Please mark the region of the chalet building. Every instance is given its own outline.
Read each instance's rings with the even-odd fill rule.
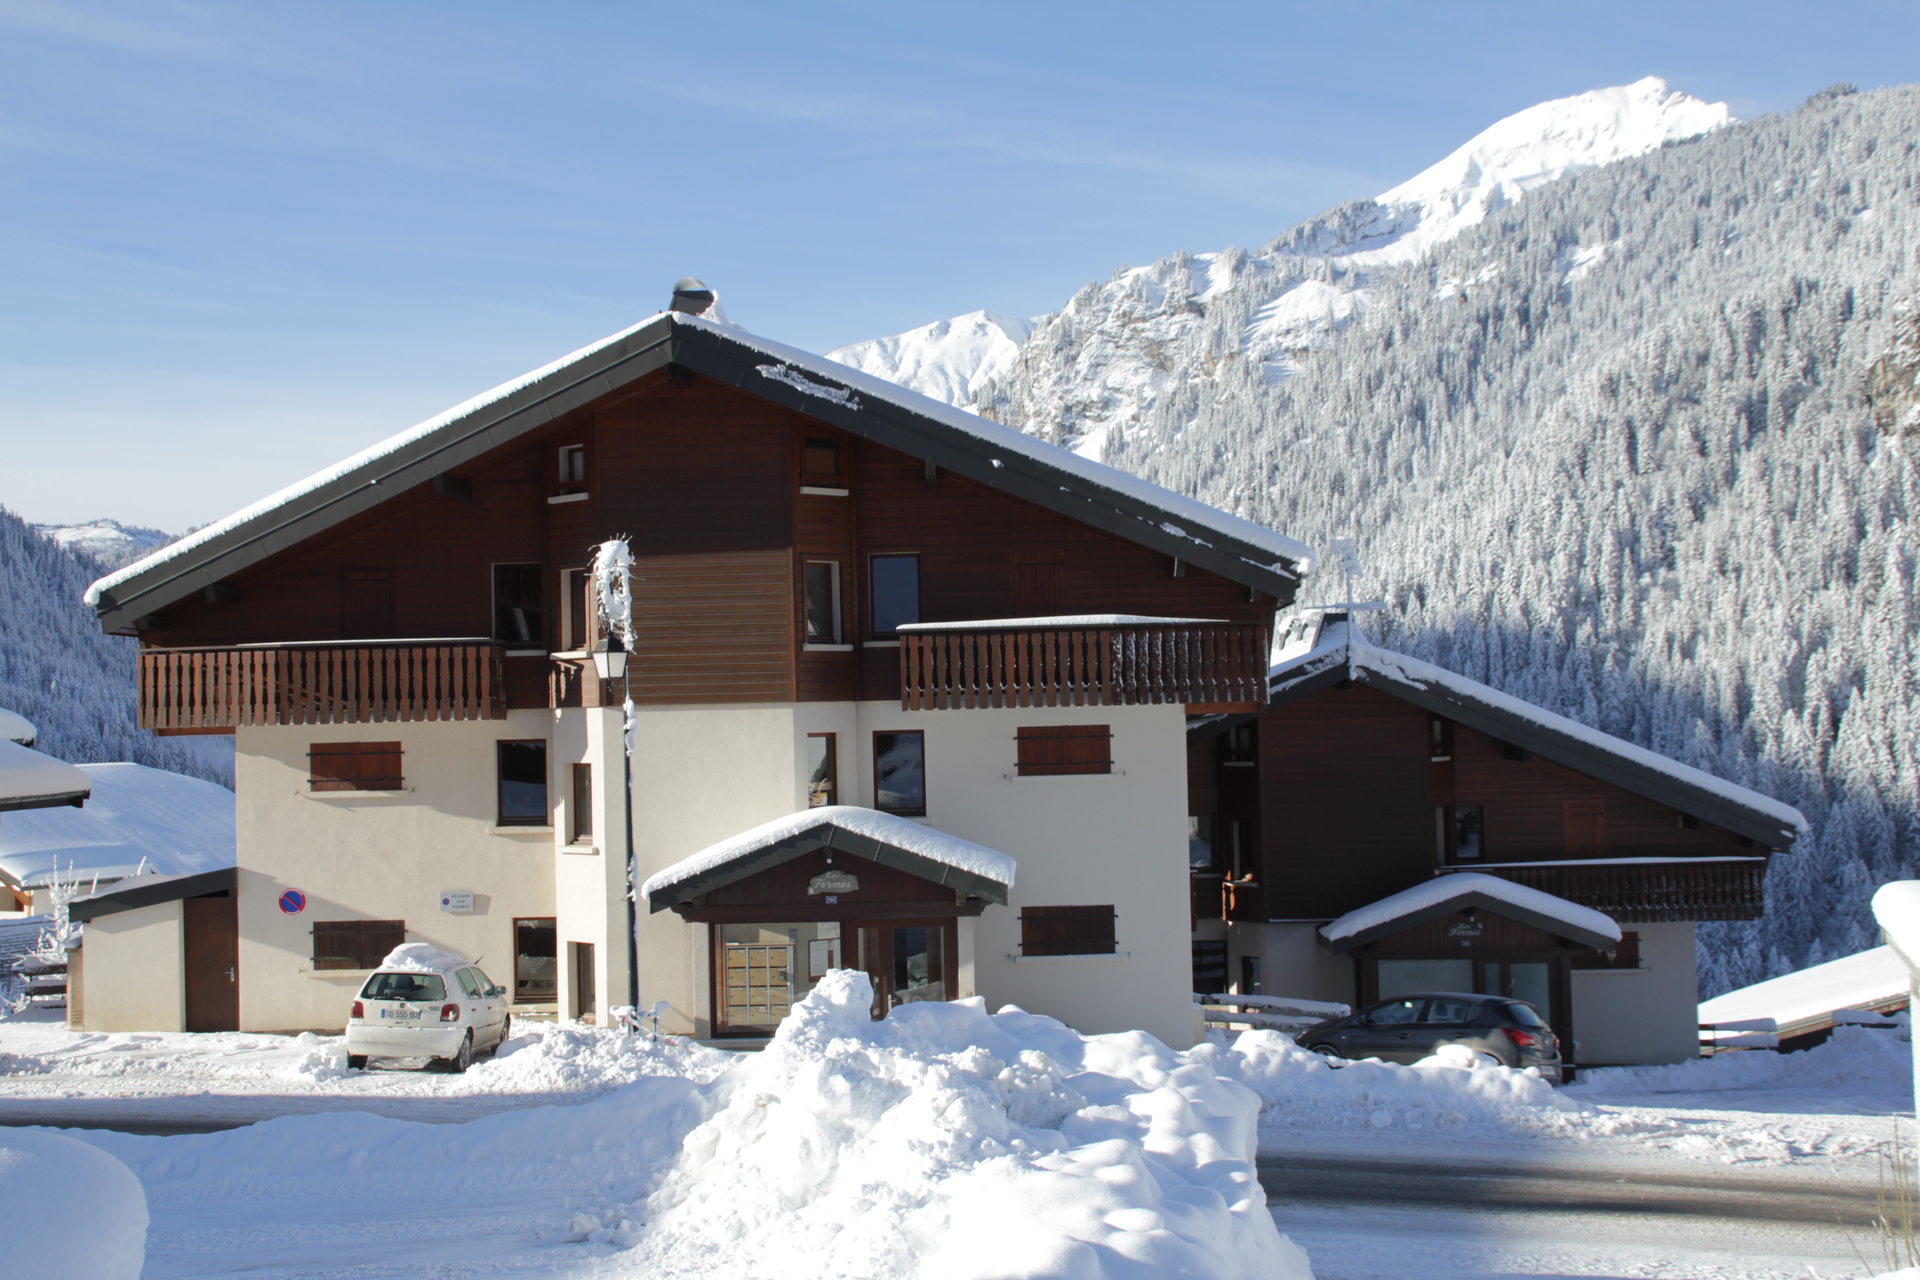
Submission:
[[[703,1036],[763,1036],[830,966],[872,973],[880,1004],[975,995],[1058,1016],[1089,1032],[1139,1026],[1183,1045],[1196,1031],[1189,995],[1184,756],[1189,715],[1253,712],[1265,704],[1272,620],[1309,564],[1292,540],[852,370],[707,319],[691,288],[667,312],[445,413],[96,583],[89,597],[107,631],[139,637],[139,722],[159,732],[233,734],[236,754],[236,868],[229,886],[186,882],[173,891],[231,919],[227,957],[196,962],[233,977],[233,1024],[248,1030],[337,1029],[365,971],[400,941],[428,942],[474,959],[511,990],[518,1009],[606,1019],[615,1005],[667,1003],[666,1030]],[[597,545],[619,537],[630,545],[636,635],[624,669],[602,633],[586,571]],[[178,904],[153,885],[114,907],[117,944],[178,954]]]
[[[1344,615],[1331,612],[1298,622],[1270,676],[1267,708],[1258,714],[1197,718],[1189,733],[1189,821],[1196,990],[1275,994],[1356,1003],[1427,990],[1471,991],[1524,997],[1542,1010],[1581,1065],[1673,1062],[1697,1054],[1696,922],[1758,918],[1769,853],[1788,850],[1806,823],[1798,811],[1436,667],[1365,643]]]

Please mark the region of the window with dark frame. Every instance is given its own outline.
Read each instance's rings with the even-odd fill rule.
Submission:
[[[549,826],[546,742],[504,740],[497,743],[498,812],[497,826]]]
[[[808,486],[841,487],[844,483],[841,448],[838,441],[825,437],[809,436],[804,438],[801,450],[801,483]]]
[[[1477,806],[1457,808],[1454,812],[1454,836],[1453,857],[1455,861],[1478,861],[1483,857],[1485,829],[1483,808]]]
[[[873,734],[875,808],[880,811],[909,816],[922,816],[926,813],[924,731],[899,731],[895,732],[877,732]]]
[[[900,626],[920,621],[920,556],[916,554],[871,555],[869,562],[870,617],[872,634],[878,637],[892,637]]]
[[[406,929],[404,920],[356,920],[352,921],[315,921],[312,925],[312,962],[314,970],[376,969],[391,951],[405,942]]]
[[[515,956],[513,1001],[517,1004],[552,1003],[557,999],[557,920],[550,918],[514,918]]]
[[[588,570],[583,567],[563,570],[560,579],[564,610],[565,632],[560,641],[568,651],[584,651],[590,646],[589,607],[590,581]]]
[[[309,787],[312,792],[394,791],[404,788],[402,743],[396,742],[364,742],[312,743],[309,748]]]
[[[837,736],[832,733],[812,733],[807,736],[807,764],[809,773],[807,803],[809,808],[837,804]]]
[[[1188,815],[1189,868],[1195,872],[1212,871],[1217,869],[1214,836],[1214,818],[1212,814]]]
[[[586,479],[586,450],[583,443],[559,446],[557,460],[557,485],[559,493],[570,493],[584,490]]]
[[[832,561],[807,561],[804,566],[804,634],[806,644],[841,644],[840,563]]]
[[[1054,776],[1110,774],[1112,770],[1112,733],[1109,725],[1069,725],[1065,726],[1021,726],[1016,729],[1017,770],[1018,776]]]
[[[1249,720],[1230,727],[1224,736],[1223,763],[1241,765],[1254,763],[1257,740],[1257,730],[1255,722]]]
[[[570,767],[569,811],[568,819],[569,842],[577,844],[590,842],[594,832],[593,805],[592,765],[585,763],[573,763]]]
[[[1113,905],[1028,906],[1022,908],[1020,917],[1022,955],[1029,956],[1095,954],[1111,954],[1116,952],[1115,911]]]
[[[543,567],[536,563],[508,563],[493,565],[494,639],[511,646],[544,646],[547,636],[541,583]]]

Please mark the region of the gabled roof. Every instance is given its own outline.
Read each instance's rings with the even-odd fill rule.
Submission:
[[[1234,580],[1286,602],[1313,561],[1309,548],[1278,533],[846,366],[703,318],[667,312],[501,385],[196,532],[92,584],[85,597],[108,630],[121,630],[165,606],[650,374],[673,367],[705,376]]]
[[[9,740],[0,740],[0,812],[80,805],[87,799],[93,786],[89,777],[77,767]]]
[[[1333,950],[1345,952],[1436,918],[1471,908],[1483,910],[1597,949],[1611,951],[1622,937],[1620,926],[1608,915],[1543,891],[1484,874],[1468,872],[1440,876],[1363,906],[1323,926],[1318,932]]]
[[[1008,855],[900,817],[854,806],[821,806],[782,817],[715,844],[649,877],[641,889],[655,912],[684,903],[713,890],[823,848],[864,858],[1003,906],[1016,875],[1014,860]]]
[[[237,883],[237,870],[233,866],[220,869],[192,874],[136,876],[123,880],[112,887],[73,901],[69,907],[70,918],[84,922],[103,916],[183,899],[233,891]]]
[[[1348,680],[1378,688],[1414,705],[1599,780],[1607,782],[1774,849],[1788,850],[1809,824],[1795,808],[1421,660],[1372,646],[1343,617],[1329,616],[1316,634],[1283,649],[1269,677],[1269,707],[1278,707]]]

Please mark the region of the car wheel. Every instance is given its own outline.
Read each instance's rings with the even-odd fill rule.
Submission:
[[[454,1074],[464,1074],[474,1061],[473,1037],[470,1029],[464,1037],[458,1050],[454,1056],[443,1060],[445,1070]]]
[[[499,1036],[493,1047],[493,1053],[497,1055],[498,1050],[510,1036],[512,1023],[511,1014],[503,1015],[503,1018]]]
[[[347,1067],[352,1070],[365,1070],[368,1062],[368,1056],[363,1054],[348,1054],[347,1059]]]
[[[1324,1042],[1309,1046],[1310,1051],[1334,1063],[1341,1063],[1347,1060],[1333,1045]]]
[[[1498,1056],[1492,1053],[1484,1051],[1480,1051],[1475,1054],[1476,1065],[1480,1067],[1506,1067],[1510,1065]]]

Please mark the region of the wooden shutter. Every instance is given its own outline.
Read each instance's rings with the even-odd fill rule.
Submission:
[[[313,965],[316,970],[375,969],[388,953],[405,941],[405,922],[400,920],[359,920],[355,921],[316,921],[313,925]]]
[[[1605,802],[1598,800],[1570,801],[1564,802],[1564,840],[1566,856],[1574,859],[1603,857],[1606,843],[1605,816]]]
[[[354,742],[309,744],[310,790],[315,791],[387,791],[403,789],[404,783],[402,743],[395,742]]]
[[[1116,951],[1115,911],[1111,905],[1091,906],[1029,906],[1021,909],[1022,955],[1112,954]]]
[[[1017,771],[1020,776],[1043,776],[1105,774],[1111,773],[1111,730],[1109,725],[1021,726],[1017,731]]]

